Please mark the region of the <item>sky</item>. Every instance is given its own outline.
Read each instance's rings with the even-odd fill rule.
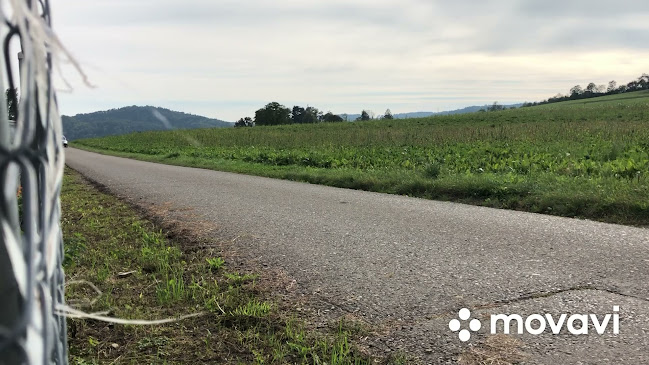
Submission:
[[[62,61],[59,82],[59,104],[62,114],[71,115],[134,105],[152,105],[229,121],[254,115],[255,110],[274,100],[286,106],[314,106],[324,112],[359,113],[364,109],[379,115],[389,108],[394,113],[449,110],[475,105],[537,101],[568,91],[573,85],[604,84],[611,80],[626,83],[649,71],[649,1],[641,0],[216,0],[51,0],[54,31],[84,70],[93,87],[86,86],[70,64]],[[63,77],[73,86],[71,90],[61,81]]]

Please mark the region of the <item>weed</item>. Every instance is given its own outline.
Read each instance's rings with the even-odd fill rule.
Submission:
[[[225,273],[224,275],[228,280],[229,283],[233,285],[241,285],[247,282],[254,281],[259,276],[255,274],[243,274],[243,275],[239,273]]]
[[[88,339],[88,343],[90,347],[97,347],[97,346],[99,343],[99,341],[95,338],[91,336],[89,336]]]
[[[233,316],[253,317],[257,318],[266,317],[269,313],[271,309],[271,305],[266,302],[261,302],[255,299],[249,301],[244,305],[239,307],[232,311]]]
[[[210,270],[215,271],[221,268],[225,263],[225,261],[220,257],[217,257],[213,258],[206,258],[206,260],[209,266]]]
[[[166,346],[169,342],[169,338],[165,336],[158,337],[145,337],[137,341],[137,348],[140,350],[146,350],[150,348],[158,348]]]
[[[95,363],[93,362],[89,362],[87,361],[83,358],[75,356],[71,356],[70,363],[74,365],[92,365]]]
[[[156,289],[156,294],[159,304],[167,304],[172,303],[183,300],[186,295],[184,280],[182,271],[171,274],[172,276],[166,275],[164,280],[159,283]]]
[[[79,259],[80,253],[86,249],[86,240],[84,236],[80,233],[76,233],[65,240],[64,251],[64,266],[68,267],[74,264],[79,264]]]
[[[424,170],[424,175],[427,177],[434,179],[438,178],[440,174],[441,170],[441,165],[438,163],[430,163]]]

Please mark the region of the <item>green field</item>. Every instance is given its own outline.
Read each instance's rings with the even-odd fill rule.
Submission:
[[[511,110],[416,119],[265,127],[134,133],[129,135],[77,141],[74,145],[86,149],[158,162],[223,170],[351,188],[478,204],[488,206],[638,225],[649,225],[649,90],[617,95]]]

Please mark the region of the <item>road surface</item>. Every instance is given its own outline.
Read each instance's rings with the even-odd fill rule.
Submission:
[[[459,354],[476,354],[472,349],[491,350],[484,342],[493,336],[490,332],[491,314],[520,314],[523,319],[532,314],[550,314],[558,320],[561,314],[596,314],[603,321],[605,314],[619,314],[620,334],[613,333],[613,315],[603,335],[597,334],[591,323],[587,336],[569,333],[566,323],[560,334],[553,334],[548,326],[542,335],[524,334],[513,336],[520,340],[515,349],[530,364],[582,363],[587,364],[649,364],[649,231],[645,229],[587,221],[344,189],[199,169],[165,165],[107,156],[69,148],[66,157],[67,165],[119,195],[145,206],[168,207],[180,220],[210,222],[219,228],[211,233],[218,238],[252,237],[234,242],[238,250],[252,254],[262,265],[283,269],[302,291],[326,303],[334,312],[351,314],[385,330],[368,343],[384,351],[408,351],[427,363],[443,363],[455,361]],[[449,330],[449,321],[457,319],[460,308],[467,308],[483,325],[467,342],[460,341],[458,333]],[[539,328],[540,321],[532,321],[532,328]],[[572,323],[577,329],[581,321]]]

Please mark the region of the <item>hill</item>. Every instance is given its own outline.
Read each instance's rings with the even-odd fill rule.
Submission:
[[[180,112],[158,107],[146,106],[130,106],[121,108],[71,116],[62,116],[63,128],[64,133],[69,140],[127,134],[134,132],[159,130],[231,127],[232,123],[216,119]]]
[[[437,112],[422,111],[418,112],[397,113],[392,115],[396,119],[403,119],[420,118],[433,116],[440,115],[450,115],[470,113],[477,112],[482,109],[486,109],[492,105],[484,105],[482,106],[469,106],[464,108],[447,111]],[[361,115],[359,114],[339,114],[342,118],[349,121],[353,121]],[[517,108],[522,106],[524,104],[520,103],[518,104],[504,105],[504,107],[508,108]],[[379,117],[382,115],[378,115],[375,117]]]

